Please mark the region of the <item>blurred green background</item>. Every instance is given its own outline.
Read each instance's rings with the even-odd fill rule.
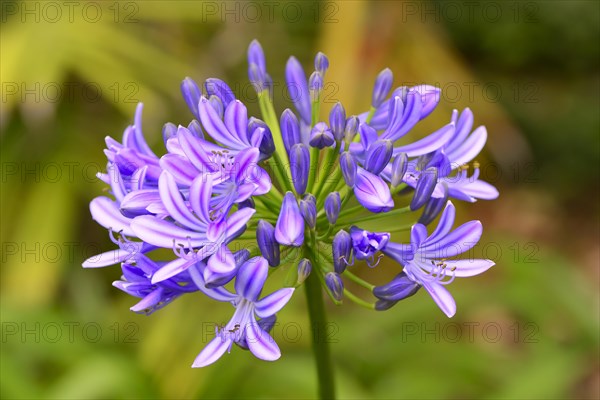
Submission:
[[[120,276],[119,266],[98,270],[82,270],[81,260],[113,247],[104,230],[91,220],[87,203],[105,190],[93,175],[105,166],[103,137],[118,137],[131,121],[137,101],[145,102],[144,129],[150,143],[161,150],[161,127],[167,121],[186,124],[191,118],[177,86],[186,75],[200,81],[212,76],[225,79],[256,116],[258,108],[252,89],[246,82],[245,48],[254,37],[263,43],[280,113],[287,104],[281,86],[286,58],[295,54],[309,71],[316,51],[326,52],[331,62],[326,89],[328,102],[342,101],[350,114],[368,109],[373,79],[387,65],[395,72],[395,84],[432,83],[445,90],[440,106],[422,126],[421,133],[447,122],[452,108],[472,107],[477,123],[487,125],[490,140],[481,159],[483,176],[501,189],[499,200],[459,206],[459,220],[481,219],[486,230],[475,255],[494,259],[497,265],[486,274],[450,285],[459,307],[456,317],[448,321],[424,292],[383,313],[369,312],[350,303],[338,308],[329,306],[330,336],[340,398],[476,398],[491,399],[600,398],[599,326],[599,45],[599,3],[595,1],[493,2],[195,2],[189,1],[1,2],[1,242],[1,398],[314,398],[316,383],[304,298],[298,294],[281,314],[274,334],[284,354],[277,363],[260,362],[238,348],[213,366],[197,371],[189,367],[206,342],[214,321],[227,321],[230,306],[207,301],[201,295],[184,297],[148,318],[127,310],[136,301],[110,285]],[[382,282],[386,265],[369,272]]]

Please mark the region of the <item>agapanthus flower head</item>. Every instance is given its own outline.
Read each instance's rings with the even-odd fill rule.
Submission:
[[[106,229],[118,248],[87,259],[82,266],[92,268],[120,264],[122,277],[113,285],[140,300],[130,309],[149,315],[188,293],[231,304],[236,309],[228,324],[215,323],[215,336],[194,360],[193,367],[203,367],[216,361],[236,344],[260,359],[272,361],[280,358],[281,351],[269,333],[275,325],[276,315],[288,302],[299,286],[306,286],[308,296],[320,296],[323,290],[335,304],[351,301],[373,310],[385,311],[424,288],[448,316],[454,315],[457,306],[445,286],[455,278],[480,274],[492,266],[493,261],[455,259],[479,242],[483,230],[480,221],[470,221],[453,230],[455,209],[449,198],[469,201],[497,198],[497,189],[479,179],[479,165],[474,159],[486,144],[487,132],[483,126],[472,131],[474,116],[469,109],[454,112],[445,125],[424,136],[416,137],[413,129],[434,110],[440,100],[440,89],[429,85],[402,86],[392,90],[393,75],[390,69],[383,69],[363,103],[369,110],[352,114],[339,103],[326,110],[322,96],[329,59],[321,52],[314,58],[314,69],[308,76],[299,60],[290,56],[283,74],[295,110],[275,111],[265,53],[259,41],[251,41],[248,50],[248,78],[257,90],[261,115],[252,116],[227,83],[219,78],[207,78],[201,87],[189,77],[182,81],[181,92],[190,112],[190,119],[180,124],[166,123],[161,130],[166,151],[158,157],[146,142],[142,130],[142,104],[137,105],[133,124],[125,129],[121,142],[106,137],[107,170],[97,176],[108,185],[108,195],[97,197],[90,202],[91,217]],[[389,282],[375,285],[353,274],[365,265],[391,271]],[[371,301],[359,298],[345,282],[348,278],[371,291]],[[261,292],[267,280],[279,283],[279,288],[265,297]],[[283,283],[269,273],[281,268],[288,272]],[[390,230],[382,233],[375,228],[381,220],[390,221]],[[436,227],[430,235],[426,227],[442,214]],[[402,243],[395,235],[404,232],[410,237]],[[395,261],[392,266],[380,262],[386,257]]]

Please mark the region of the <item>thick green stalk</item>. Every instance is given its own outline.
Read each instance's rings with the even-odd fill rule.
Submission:
[[[329,346],[326,335],[326,330],[327,324],[321,287],[317,274],[313,272],[308,277],[305,282],[305,290],[307,301],[313,339],[312,346],[317,366],[317,370],[319,386],[319,397],[322,399],[335,399],[335,389],[332,365]]]

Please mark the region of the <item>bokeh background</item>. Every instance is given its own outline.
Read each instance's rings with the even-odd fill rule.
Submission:
[[[136,301],[110,285],[121,274],[118,266],[97,270],[82,270],[81,260],[113,247],[104,230],[91,220],[87,203],[105,190],[93,175],[105,166],[103,137],[118,137],[131,121],[137,101],[145,103],[144,130],[152,146],[161,150],[161,127],[167,121],[186,124],[191,118],[177,86],[186,75],[200,81],[211,76],[226,79],[255,115],[259,110],[251,87],[247,84],[245,52],[250,40],[258,38],[266,51],[280,113],[287,104],[281,85],[286,58],[295,54],[309,71],[316,51],[326,52],[332,65],[327,74],[326,102],[342,101],[350,113],[368,109],[373,79],[387,65],[395,72],[395,85],[431,83],[445,90],[441,103],[417,134],[446,123],[453,108],[470,107],[489,133],[489,143],[480,158],[483,176],[501,189],[499,200],[459,206],[459,220],[481,219],[486,230],[475,255],[494,259],[498,265],[484,275],[454,283],[451,287],[460,311],[449,321],[423,292],[383,313],[368,312],[351,304],[329,308],[331,346],[340,398],[462,398],[495,399],[598,398],[600,394],[599,332],[599,3],[594,1],[491,2],[395,1],[369,2],[194,2],[190,1],[2,2],[1,7],[1,269],[1,398],[315,398],[316,381],[303,295],[296,296],[280,316],[275,332],[284,356],[276,363],[259,362],[239,349],[207,369],[191,370],[191,362],[204,345],[215,321],[227,321],[229,306],[210,302],[199,295],[180,299],[148,318],[127,310]],[[386,264],[370,272],[373,280],[384,280]]]

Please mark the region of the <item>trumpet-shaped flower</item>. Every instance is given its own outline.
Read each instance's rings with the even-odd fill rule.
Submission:
[[[256,318],[266,319],[274,315],[286,305],[294,292],[294,288],[286,288],[280,289],[259,300],[260,295],[268,274],[268,263],[263,257],[255,257],[245,262],[239,270],[235,284],[236,294],[231,294],[223,289],[219,291],[204,289],[204,293],[218,301],[230,301],[236,309],[235,313],[225,326],[216,328],[216,336],[202,351],[193,362],[193,367],[202,367],[213,363],[225,353],[230,351],[233,343],[239,344],[243,342],[255,357],[269,361],[277,360],[281,354],[277,345],[267,331],[262,328]],[[204,286],[201,280],[201,275],[197,274],[194,277],[198,286]]]

